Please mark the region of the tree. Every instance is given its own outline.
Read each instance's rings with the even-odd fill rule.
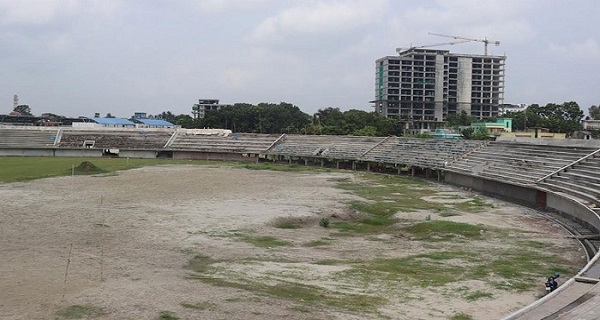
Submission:
[[[30,106],[28,105],[17,105],[13,110],[13,112],[16,112],[20,114],[21,115],[31,116],[32,115]]]
[[[353,135],[358,136],[376,136],[377,134],[377,128],[373,126],[366,126],[362,128],[354,131],[353,134]]]
[[[471,124],[474,120],[474,117],[466,112],[467,111],[463,110],[458,114],[451,114],[447,116],[446,121],[448,122],[448,126],[451,127],[467,126]]]
[[[219,110],[207,112],[204,118],[199,122],[199,126],[217,128],[229,129],[235,132],[250,132],[276,134],[285,133],[299,133],[307,131],[307,127],[310,123],[310,116],[302,112],[298,107],[288,103],[282,102],[278,104],[262,103],[255,105],[244,103],[237,103],[232,106],[228,106]]]
[[[468,140],[472,139],[472,137],[474,133],[474,128],[470,127],[469,127],[462,130],[461,131],[462,136],[463,134],[463,138]]]
[[[167,112],[163,112],[157,116],[159,118],[166,121],[173,123],[175,123],[175,118],[176,116],[170,111],[165,111]]]
[[[574,132],[583,129],[580,122],[583,117],[583,112],[576,102],[571,101],[560,104],[549,103],[542,107],[536,104],[530,105],[523,111],[512,113],[507,113],[506,117],[513,118],[513,130],[517,131],[535,127],[542,128],[547,128],[550,132],[561,133],[565,133],[570,137]]]
[[[600,120],[600,105],[596,106],[597,105],[592,105],[588,110],[589,116],[594,120]]]

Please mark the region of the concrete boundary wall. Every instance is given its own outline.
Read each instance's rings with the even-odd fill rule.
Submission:
[[[518,186],[493,180],[456,173],[457,172],[445,171],[445,182],[449,184],[466,188],[509,201],[531,207],[538,207],[543,205],[543,196],[540,202],[538,190],[531,188]]]
[[[13,148],[2,148],[0,151],[0,156],[20,156],[43,157],[51,157],[55,156],[54,149],[35,149]]]
[[[565,214],[570,219],[575,221],[596,233],[600,233],[600,217],[592,210],[583,204],[571,199],[565,197],[565,196],[554,193],[550,191],[547,191],[547,205],[546,207],[559,213],[564,216]]]
[[[102,157],[103,153],[103,149],[93,149],[89,148],[91,149],[53,149],[54,153],[54,156],[59,157]]]
[[[120,150],[118,154],[120,158],[139,158],[150,159],[157,158],[158,151],[148,150]]]

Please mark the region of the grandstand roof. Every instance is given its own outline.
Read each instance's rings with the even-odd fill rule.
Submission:
[[[172,127],[175,125],[174,124],[164,120],[158,119],[151,119],[145,118],[142,118],[138,119],[134,119],[146,125],[156,127]]]
[[[104,125],[110,125],[129,126],[134,126],[136,125],[132,122],[128,120],[120,118],[103,118],[95,117],[90,119],[94,120],[96,123]]]

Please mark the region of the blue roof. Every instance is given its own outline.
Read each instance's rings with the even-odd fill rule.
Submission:
[[[93,117],[95,118],[90,118],[94,121],[99,124],[110,125],[119,125],[134,126],[136,125],[132,122],[128,120],[120,118],[101,118]]]
[[[167,121],[158,119],[153,119],[142,118],[138,119],[135,119],[146,125],[153,126],[171,127],[175,125],[174,124]]]

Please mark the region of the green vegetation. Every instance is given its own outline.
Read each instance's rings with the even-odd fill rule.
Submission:
[[[399,258],[375,259],[364,261],[350,261],[328,260],[317,261],[317,264],[326,265],[350,265],[351,269],[335,273],[336,279],[350,279],[363,282],[367,285],[377,280],[384,281],[399,281],[410,286],[437,287],[451,283],[468,279],[483,280],[498,289],[520,291],[529,289],[539,274],[550,274],[556,271],[563,273],[573,271],[555,267],[558,265],[567,265],[568,261],[559,258],[534,251],[515,251],[505,250],[490,257],[480,258],[485,255],[485,248],[478,249],[473,248],[468,251],[458,250],[438,251]],[[485,293],[474,293],[469,299],[486,297]]]
[[[473,318],[469,315],[461,312],[454,315],[450,318],[448,319],[453,320],[472,320]]]
[[[213,310],[216,308],[216,304],[210,302],[204,301],[203,302],[191,303],[180,303],[181,306],[185,308],[191,309],[202,310]]]
[[[291,242],[278,239],[274,237],[270,236],[244,236],[240,239],[246,242],[250,243],[258,247],[268,248],[269,247],[290,246]]]
[[[41,157],[0,157],[0,183],[25,181],[43,178],[75,175],[108,174],[118,171],[138,168],[147,166],[166,165],[209,165],[217,163],[220,165],[246,169],[259,170],[268,170],[290,172],[299,172],[306,171],[327,172],[331,169],[323,169],[312,166],[290,165],[284,165],[269,163],[223,162],[219,161],[189,160],[159,159],[113,158]]]
[[[168,311],[161,311],[158,318],[160,320],[179,320],[180,318],[176,316],[176,314],[172,312]]]
[[[313,240],[308,242],[304,244],[304,246],[309,247],[315,247],[322,246],[326,246],[331,244],[331,241],[329,240],[324,239],[320,239],[318,240]]]
[[[351,209],[359,213],[351,219],[335,220],[330,223],[332,227],[345,233],[349,232],[359,234],[390,233],[397,229],[395,225],[400,221],[403,212],[412,212],[420,210],[427,210],[438,213],[443,217],[447,216],[458,215],[460,211],[478,212],[490,206],[482,198],[476,197],[472,200],[458,203],[440,203],[428,201],[426,196],[435,196],[439,194],[424,181],[410,178],[385,175],[369,174],[362,174],[363,181],[358,183],[342,182],[338,183],[339,188],[350,191],[368,201],[353,201],[349,203]],[[466,231],[470,227],[465,224],[459,226],[432,221],[431,227],[439,227],[431,233],[439,233],[443,230],[446,234],[454,233],[462,236],[475,237]],[[453,194],[452,199],[463,199]],[[481,228],[472,226],[478,233]],[[453,227],[456,229],[444,230],[447,227]]]
[[[409,233],[418,240],[437,241],[445,241],[458,238],[459,237],[467,239],[481,239],[482,233],[487,230],[484,227],[463,223],[439,220],[429,221],[415,224],[411,226],[401,229]]]
[[[188,269],[198,273],[202,273],[208,271],[209,267],[213,264],[218,262],[220,262],[209,257],[204,255],[198,254],[191,258],[186,266],[186,269]]]
[[[71,158],[49,157],[0,157],[0,182],[9,182],[24,181],[42,178],[65,176],[72,175],[72,169],[78,167],[84,162],[89,162],[95,165],[97,173],[107,173],[146,166],[173,164],[206,164],[206,161],[197,161],[162,159],[137,159],[115,158]],[[91,174],[83,170],[75,170],[75,174]]]
[[[493,296],[493,294],[488,292],[476,291],[474,292],[469,294],[464,298],[468,301],[475,301],[484,298],[492,298]]]
[[[330,220],[326,217],[324,217],[319,220],[319,225],[324,228],[328,228],[330,224]]]
[[[209,284],[222,287],[226,287],[240,289],[255,293],[293,301],[308,305],[317,305],[326,306],[354,311],[375,311],[377,307],[387,302],[384,298],[358,294],[348,294],[326,290],[320,287],[292,282],[279,282],[273,285],[258,282],[248,279],[241,281],[236,281],[215,277],[204,276],[196,279]]]
[[[297,217],[293,217],[289,216],[291,217],[281,217],[274,219],[273,224],[274,227],[282,229],[294,229],[301,228],[302,226],[302,219]]]
[[[64,319],[74,319],[93,318],[102,316],[107,314],[100,308],[95,306],[89,305],[73,305],[68,307],[57,312],[56,313],[57,318]]]
[[[252,170],[267,170],[285,172],[298,172],[311,171],[322,172],[329,171],[329,169],[323,169],[319,167],[294,164],[288,165],[284,165],[273,163],[263,162],[261,163],[252,163],[234,164],[233,167],[239,167]]]

